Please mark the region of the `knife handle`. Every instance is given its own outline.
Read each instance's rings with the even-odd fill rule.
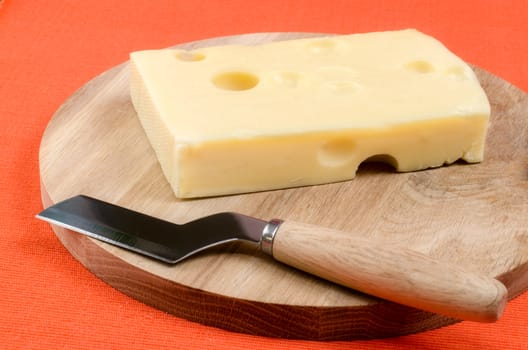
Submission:
[[[482,322],[495,322],[501,315],[507,303],[507,289],[500,281],[487,276],[467,271],[453,264],[439,261],[418,252],[394,245],[380,244],[340,231],[302,223],[271,221],[272,232],[268,232],[268,245],[267,250],[276,260],[320,277],[374,296],[427,311],[441,314],[458,319]]]

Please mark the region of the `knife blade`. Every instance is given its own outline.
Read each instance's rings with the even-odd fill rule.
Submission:
[[[181,224],[176,224],[87,196],[79,195],[50,206],[35,217],[50,223],[93,238],[170,264],[174,264],[210,247],[238,240],[243,240],[258,244],[261,250],[283,263],[341,285],[387,300],[458,319],[482,322],[498,321],[507,303],[507,289],[501,282],[489,276],[465,270],[457,266],[400,246],[395,246],[360,238],[346,232],[303,223],[274,219],[267,221],[233,212],[218,213]]]

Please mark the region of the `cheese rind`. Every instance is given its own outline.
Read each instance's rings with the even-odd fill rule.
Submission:
[[[193,52],[177,50],[152,50],[131,53],[131,97],[142,125],[156,153],[163,171],[177,196],[182,198],[220,195],[319,184],[346,180],[353,177],[360,163],[374,156],[382,157],[399,171],[411,171],[448,164],[460,159],[476,163],[483,159],[484,144],[490,109],[486,96],[471,68],[436,40],[415,30],[398,31],[293,40],[254,46],[230,46],[203,48]]]

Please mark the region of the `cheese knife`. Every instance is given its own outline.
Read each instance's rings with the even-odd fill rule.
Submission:
[[[217,213],[183,224],[176,224],[87,196],[77,195],[51,206],[39,213],[37,218],[99,240],[170,264],[174,264],[210,247],[237,240],[244,240],[257,244],[263,252],[281,262],[341,285],[387,300],[458,319],[482,322],[492,322],[499,319],[507,303],[507,289],[501,282],[489,276],[465,270],[454,264],[436,260],[431,257],[404,247],[368,240],[346,232],[303,223],[274,219],[267,221],[232,212]]]

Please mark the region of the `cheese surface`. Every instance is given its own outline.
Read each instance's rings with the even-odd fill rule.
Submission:
[[[471,68],[437,40],[415,30],[406,30],[291,40],[253,46],[225,46],[202,48],[195,51],[169,50],[150,50],[131,53],[130,91],[133,104],[163,171],[176,196],[182,198],[221,195],[336,182],[353,178],[360,163],[373,157],[389,163],[398,171],[411,171],[440,166],[462,159],[468,162],[482,161],[490,107],[486,96]]]

